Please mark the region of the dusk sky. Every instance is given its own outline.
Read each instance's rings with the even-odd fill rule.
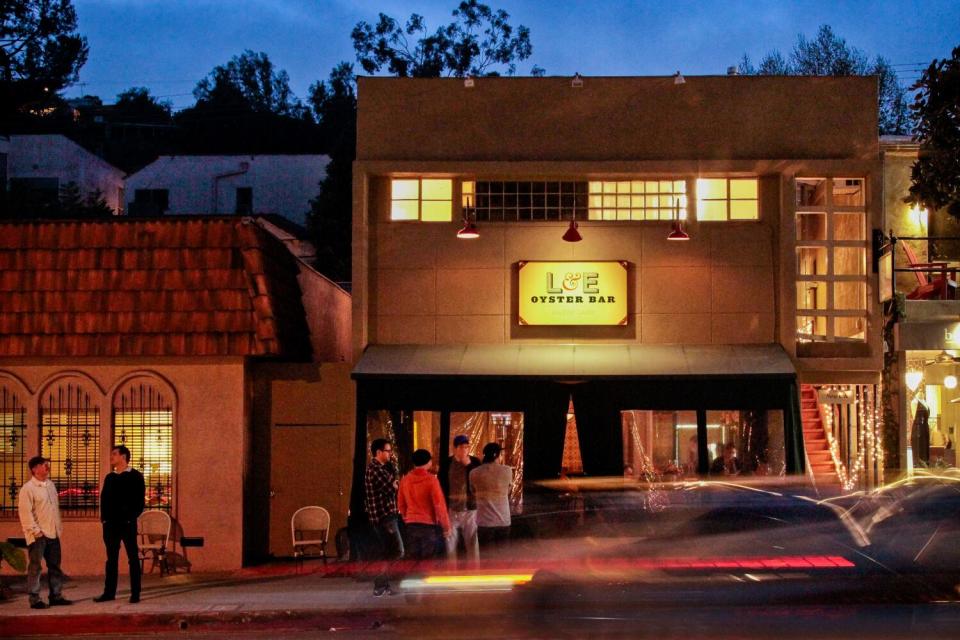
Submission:
[[[947,57],[960,42],[960,3],[955,0],[916,1],[738,2],[731,0],[688,2],[575,1],[503,0],[486,3],[509,12],[511,24],[530,27],[534,55],[518,65],[518,75],[528,75],[533,64],[543,67],[548,75],[668,75],[679,69],[686,75],[722,74],[746,52],[755,63],[773,48],[788,54],[800,32],[811,38],[821,24],[830,24],[836,33],[871,57],[881,54],[894,64],[906,86],[931,59]],[[67,90],[66,95],[94,94],[111,103],[116,94],[132,86],[145,86],[178,109],[193,104],[192,88],[214,67],[246,49],[266,52],[277,67],[288,71],[293,91],[303,100],[311,83],[325,78],[338,61],[356,62],[349,33],[357,21],[375,22],[380,11],[404,22],[413,11],[424,15],[431,30],[449,21],[457,0],[407,2],[396,0],[76,0],[80,32],[88,38],[91,54],[79,77],[82,83]]]

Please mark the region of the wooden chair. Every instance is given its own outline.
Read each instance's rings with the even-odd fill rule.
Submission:
[[[329,537],[330,515],[325,508],[317,506],[308,506],[298,509],[291,518],[291,531],[294,556],[301,560],[309,548],[316,548],[326,564],[327,557],[325,548]]]
[[[949,266],[947,262],[919,262],[916,255],[907,242],[902,240],[898,242],[903,248],[909,264],[906,270],[914,272],[919,285],[905,297],[909,299],[914,300],[945,299],[954,299],[957,286],[957,268]],[[939,275],[932,277],[927,275],[939,271]]]
[[[154,567],[159,566],[161,576],[169,572],[167,560],[167,548],[169,543],[172,525],[172,521],[170,515],[164,511],[158,510],[146,510],[138,518],[138,539],[139,555],[141,566],[141,573],[144,573],[144,563],[147,558],[152,559],[151,573]]]

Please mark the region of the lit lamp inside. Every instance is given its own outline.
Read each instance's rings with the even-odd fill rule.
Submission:
[[[916,370],[911,370],[906,373],[905,378],[906,385],[911,392],[915,392],[918,388],[923,378],[923,374],[922,371]]]

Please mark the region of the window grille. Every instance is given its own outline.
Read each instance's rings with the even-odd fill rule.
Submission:
[[[546,220],[569,220],[574,218],[585,221],[588,217],[588,183],[584,181],[477,181],[475,185],[476,191],[476,220],[481,221],[523,221]]]
[[[57,487],[61,511],[75,515],[96,515],[98,511],[99,485],[100,408],[79,385],[71,383],[49,392],[42,402],[40,412],[41,454],[51,460],[50,477]]]
[[[16,512],[19,488],[30,478],[26,463],[24,442],[26,430],[25,417],[25,408],[20,404],[18,396],[5,387],[0,387],[0,439],[0,479],[2,490],[0,497],[0,514],[11,514]]]
[[[173,429],[173,409],[169,401],[150,384],[140,382],[130,385],[115,398],[113,409],[113,446],[124,445],[131,450],[130,464],[143,474],[146,486],[146,508],[151,509],[171,510],[173,490],[172,471]]]

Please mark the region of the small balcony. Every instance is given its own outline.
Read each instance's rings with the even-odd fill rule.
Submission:
[[[960,295],[957,290],[960,279],[960,236],[891,236],[887,241],[892,260],[887,259],[881,270],[880,286],[888,289],[882,297],[903,296],[905,304],[902,312],[908,322],[920,322],[960,316]]]

